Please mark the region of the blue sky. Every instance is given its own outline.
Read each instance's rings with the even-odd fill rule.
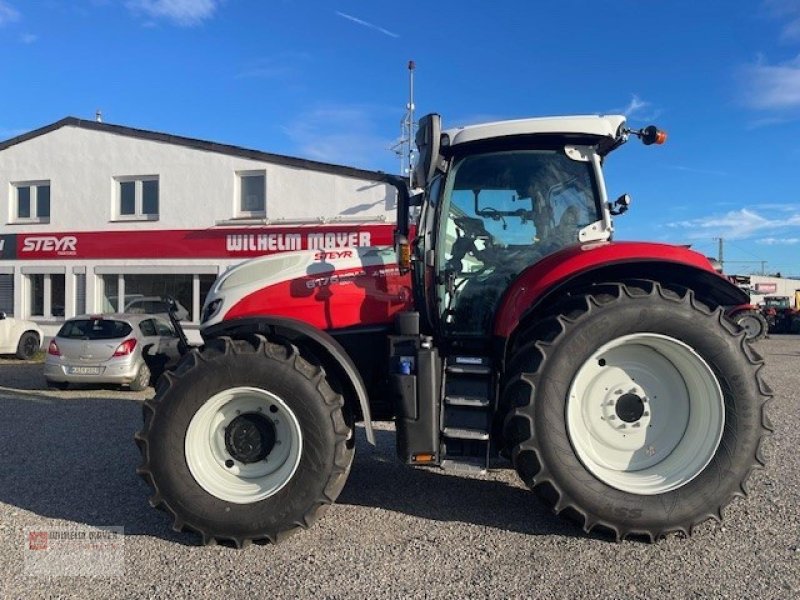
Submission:
[[[613,153],[607,164],[609,195],[632,194],[632,211],[617,220],[618,239],[644,239],[693,244],[696,249],[715,256],[718,236],[725,238],[726,272],[759,271],[764,260],[768,271],[800,274],[800,196],[795,178],[800,173],[800,0],[658,1],[654,0],[552,1],[407,0],[403,2],[349,0],[0,0],[0,139],[5,139],[69,116],[91,118],[101,108],[104,121],[365,168],[398,171],[399,163],[389,149],[397,140],[408,91],[406,62],[416,60],[416,115],[439,111],[446,127],[498,119],[557,114],[623,112],[636,127],[656,122],[671,135],[666,146],[648,148],[633,142]]]

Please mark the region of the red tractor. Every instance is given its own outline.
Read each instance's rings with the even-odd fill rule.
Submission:
[[[618,539],[632,536],[655,540],[675,531],[687,533],[746,491],[748,474],[762,463],[759,447],[771,428],[764,413],[770,390],[761,380],[762,361],[723,310],[747,302],[747,296],[718,273],[704,256],[679,246],[612,241],[612,217],[628,209],[628,196],[609,203],[601,168],[609,153],[635,135],[650,145],[666,137],[654,127],[631,131],[622,116],[586,116],[506,121],[442,131],[438,114],[420,121],[416,183],[425,192],[410,197],[403,179],[385,176],[398,190],[395,248],[359,247],[301,251],[253,259],[224,272],[209,291],[203,310],[203,347],[186,355],[175,371],[161,377],[155,398],[144,404],[144,427],[136,436],[144,461],[138,471],[155,491],[149,502],[167,511],[175,529],[199,532],[204,543],[225,542],[239,547],[253,541],[278,541],[313,522],[342,490],[354,459],[356,422],[362,422],[368,442],[374,443],[374,421],[395,421],[398,458],[409,464],[482,471],[505,456],[522,479],[554,512],[578,522],[585,531],[603,531]],[[421,209],[416,228],[408,226],[411,206]]]
[[[786,296],[766,296],[764,300],[762,311],[763,316],[768,325],[769,333],[796,333],[800,332],[800,312],[791,305],[791,299]]]

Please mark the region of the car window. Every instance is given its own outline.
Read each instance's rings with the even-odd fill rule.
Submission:
[[[62,338],[73,339],[98,340],[122,338],[128,336],[132,331],[131,326],[126,322],[108,319],[77,319],[75,320],[67,321],[58,332],[57,336]]]
[[[148,319],[143,321],[139,324],[139,328],[141,332],[144,336],[156,336],[156,328],[153,319]]]
[[[157,333],[159,336],[170,337],[175,337],[175,332],[170,324],[160,319],[154,319],[156,327]]]

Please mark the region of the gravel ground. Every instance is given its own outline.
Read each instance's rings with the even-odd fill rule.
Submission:
[[[361,430],[353,472],[338,502],[317,525],[277,546],[256,546],[240,551],[222,547],[198,547],[194,535],[172,533],[165,515],[147,506],[148,488],[134,473],[139,458],[131,437],[140,424],[140,402],[154,391],[137,393],[104,390],[44,391],[40,365],[0,359],[0,598],[261,597],[295,598],[462,597],[653,598],[721,597],[796,598],[800,595],[800,419],[797,391],[800,387],[800,336],[777,336],[758,345],[768,362],[767,379],[776,392],[769,413],[778,430],[765,448],[770,466],[752,476],[750,497],[736,500],[726,511],[722,527],[709,522],[690,538],[675,536],[652,545],[631,541],[615,543],[589,536],[548,513],[520,483],[512,470],[503,469],[481,476],[455,476],[435,470],[407,468],[395,461],[392,426],[380,426],[376,450],[367,445]],[[124,576],[26,576],[27,529],[87,526],[124,526]]]

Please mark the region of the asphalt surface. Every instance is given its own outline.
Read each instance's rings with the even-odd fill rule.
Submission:
[[[750,479],[751,494],[726,508],[722,526],[708,522],[691,537],[674,536],[653,545],[632,541],[616,543],[589,536],[550,514],[519,481],[513,470],[504,469],[469,477],[403,466],[395,460],[392,426],[380,426],[377,449],[367,445],[361,430],[352,474],[337,504],[313,527],[276,546],[253,546],[240,551],[225,547],[199,547],[195,535],[173,533],[165,515],[147,506],[148,487],[133,473],[140,459],[131,437],[140,426],[142,400],[152,394],[97,389],[62,392],[43,391],[41,365],[0,359],[0,598],[119,598],[202,597],[351,598],[443,597],[674,598],[798,598],[800,590],[800,336],[776,336],[757,345],[767,361],[766,376],[776,395],[768,411],[777,429],[765,448],[769,466]],[[123,576],[30,576],[28,530],[111,526],[124,527]]]

